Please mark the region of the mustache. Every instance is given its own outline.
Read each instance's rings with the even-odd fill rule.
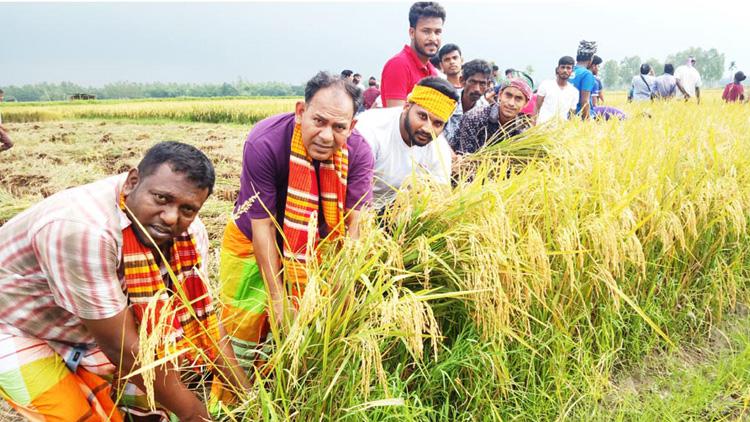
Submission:
[[[417,130],[414,134],[415,137],[426,137],[431,139],[432,135],[428,132],[421,130]]]

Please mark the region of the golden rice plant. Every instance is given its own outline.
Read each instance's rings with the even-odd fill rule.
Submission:
[[[134,120],[163,120],[193,122],[218,123],[252,124],[266,117],[293,109],[296,99],[219,99],[215,100],[199,99],[170,101],[145,100],[137,101],[111,101],[76,103],[64,103],[58,102],[50,104],[30,105],[24,104],[3,106],[2,111],[3,119],[8,122],[24,122],[71,119],[111,119]]]
[[[289,330],[277,333],[268,377],[261,376],[233,418],[292,419],[405,419],[452,420],[469,415],[477,419],[549,419],[594,405],[607,390],[616,368],[636,363],[652,350],[669,350],[701,334],[738,301],[746,301],[750,277],[747,233],[750,202],[750,123],[741,109],[717,104],[634,104],[627,107],[631,118],[622,122],[571,122],[556,128],[536,128],[523,138],[495,146],[466,159],[473,162],[471,178],[464,174],[450,190],[417,180],[399,194],[392,209],[381,219],[366,219],[361,238],[327,250],[322,266],[311,266],[315,288],[304,297],[305,308]]]

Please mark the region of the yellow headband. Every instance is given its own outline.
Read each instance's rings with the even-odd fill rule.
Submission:
[[[454,111],[456,106],[456,101],[455,101],[442,93],[432,88],[421,85],[415,85],[412,91],[407,98],[407,101],[419,105],[445,122],[447,122]]]

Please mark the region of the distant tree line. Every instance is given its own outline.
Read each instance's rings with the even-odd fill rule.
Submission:
[[[707,50],[701,48],[693,47],[667,56],[665,62],[655,58],[643,59],[637,55],[626,57],[618,61],[613,59],[605,60],[600,70],[600,76],[605,87],[612,89],[623,89],[630,86],[633,76],[638,75],[641,64],[648,63],[653,67],[656,75],[662,75],[665,63],[672,63],[675,68],[686,63],[688,57],[692,56],[696,58],[696,68],[700,73],[705,86],[719,86],[724,72],[725,60],[725,55],[714,48]]]
[[[18,101],[57,101],[68,100],[71,95],[83,93],[96,95],[97,99],[171,98],[178,97],[220,97],[243,96],[304,96],[304,85],[292,85],[280,82],[272,82],[252,83],[239,79],[235,83],[207,84],[177,83],[163,83],[159,82],[151,83],[119,82],[106,84],[102,87],[83,86],[70,82],[29,84],[21,86],[3,86],[6,98]]]

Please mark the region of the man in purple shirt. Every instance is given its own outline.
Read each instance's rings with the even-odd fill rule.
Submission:
[[[258,347],[265,341],[269,331],[269,323],[277,324],[283,321],[286,311],[293,311],[295,301],[302,293],[306,279],[300,283],[298,271],[304,273],[306,257],[317,256],[314,250],[290,250],[289,245],[303,236],[303,244],[317,245],[319,239],[340,234],[356,237],[360,209],[371,202],[374,161],[372,150],[361,135],[356,131],[354,115],[361,101],[359,90],[343,78],[320,72],[306,84],[305,100],[296,104],[295,112],[270,117],[255,125],[245,141],[239,193],[233,214],[225,230],[221,251],[220,276],[224,320],[229,324],[227,331],[241,363],[248,367],[259,362]],[[307,227],[317,224],[319,236],[309,233]]]

